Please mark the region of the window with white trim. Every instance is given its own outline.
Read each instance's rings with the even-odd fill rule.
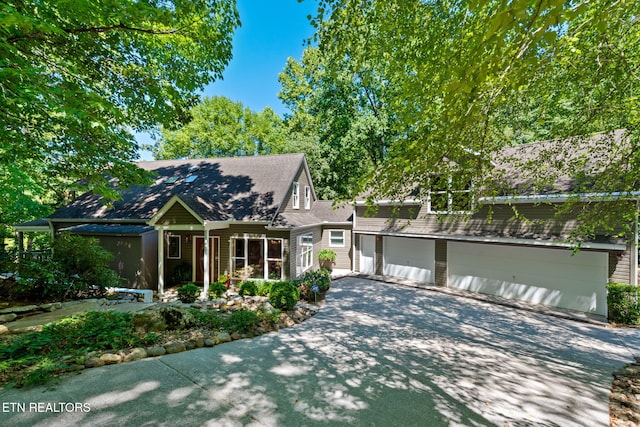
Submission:
[[[434,213],[460,213],[473,211],[472,182],[461,176],[453,175],[446,176],[442,175],[433,175],[429,178],[428,203],[428,211]]]
[[[168,235],[168,244],[167,259],[181,259],[181,235]]]
[[[247,277],[268,280],[283,280],[283,254],[284,246],[283,239],[277,238],[255,237],[232,237],[231,246],[232,255],[231,262],[234,273],[240,272]]]
[[[343,230],[330,230],[329,233],[329,246],[332,247],[344,247],[345,245],[345,231]]]
[[[300,236],[298,248],[300,256],[300,264],[302,271],[304,271],[312,267],[313,263],[313,233],[309,233]]]
[[[299,209],[299,183],[297,182],[293,182],[292,191],[292,205],[293,209]]]
[[[311,190],[309,186],[305,186],[304,189],[304,201],[305,209],[310,209],[311,205]]]

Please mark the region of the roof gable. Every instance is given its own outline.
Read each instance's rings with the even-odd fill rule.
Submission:
[[[101,197],[92,193],[87,193],[52,214],[50,219],[119,220],[152,220],[175,196],[179,196],[180,203],[196,218],[206,221],[271,221],[278,210],[280,204],[290,190],[290,186],[301,164],[306,162],[303,154],[276,155],[211,159],[171,160],[136,163],[138,166],[155,174],[155,182],[147,187],[136,186],[120,192],[121,200],[116,201],[110,206],[103,205]]]

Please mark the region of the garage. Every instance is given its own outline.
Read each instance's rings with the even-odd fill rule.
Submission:
[[[359,272],[366,274],[375,274],[375,236],[369,235],[360,235],[360,252],[359,257],[360,261],[359,268]]]
[[[500,296],[505,298],[593,313],[606,316],[606,286],[608,278],[608,253],[582,250],[574,255],[570,249],[547,248],[460,242],[447,242],[447,278],[449,287]]]
[[[434,283],[435,257],[435,242],[432,240],[389,236],[385,236],[383,240],[383,275],[409,279],[421,282],[430,283]]]

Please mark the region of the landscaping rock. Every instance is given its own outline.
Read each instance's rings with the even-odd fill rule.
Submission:
[[[204,346],[209,347],[213,347],[215,345],[215,341],[209,338],[208,338],[204,340]]]
[[[143,348],[134,348],[131,352],[124,357],[124,361],[127,362],[143,359],[147,357],[147,353],[145,349]]]
[[[0,325],[0,335],[6,334],[9,333],[9,329],[5,326],[4,325]]]
[[[123,358],[119,354],[106,353],[101,356],[100,355],[100,360],[104,361],[104,363],[108,365],[111,364],[116,364],[121,363]]]
[[[167,324],[164,317],[161,312],[154,310],[149,310],[134,314],[133,320],[134,328],[137,332],[141,333],[158,332],[163,331],[167,329]]]
[[[200,348],[204,346],[204,338],[202,337],[196,337],[191,340],[195,347]]]
[[[146,348],[146,352],[148,357],[152,357],[159,356],[163,355],[167,353],[166,349],[162,346],[153,346],[155,347]]]
[[[184,352],[186,350],[185,343],[181,342],[171,342],[164,345],[167,354],[172,354],[180,352]]]
[[[215,337],[216,344],[217,343],[223,343],[232,341],[231,335],[227,332],[219,332]]]
[[[90,357],[86,359],[84,366],[87,368],[91,368],[103,366],[105,365],[105,361],[99,358],[95,357]]]
[[[18,317],[15,313],[8,313],[4,314],[1,314],[0,317],[0,323],[6,323],[12,321]]]
[[[12,313],[23,314],[21,313],[26,313],[38,310],[38,306],[34,305],[28,305],[24,306],[21,306],[8,308],[0,310],[0,314]]]

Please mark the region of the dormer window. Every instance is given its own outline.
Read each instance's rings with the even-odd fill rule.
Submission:
[[[292,205],[293,209],[299,209],[299,183],[297,182],[293,182],[292,191]]]
[[[305,209],[310,209],[311,205],[311,193],[310,188],[309,186],[305,186],[304,198],[305,196],[304,203]]]
[[[428,193],[428,211],[434,213],[461,213],[473,211],[472,182],[465,177],[453,174],[454,175],[432,175],[429,180],[430,186]]]

